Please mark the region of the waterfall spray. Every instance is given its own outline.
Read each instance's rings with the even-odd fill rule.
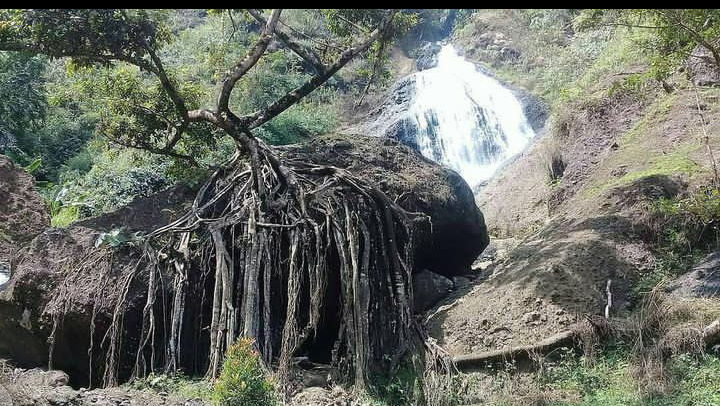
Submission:
[[[438,66],[416,73],[416,94],[408,114],[417,128],[416,142],[423,155],[456,171],[474,188],[491,177],[498,168],[509,158],[522,151],[535,134],[524,114],[522,107],[511,91],[503,86],[496,80],[477,69],[475,65],[458,55],[452,45],[446,45],[439,51]]]

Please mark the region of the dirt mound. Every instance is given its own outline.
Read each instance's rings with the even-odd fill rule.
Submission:
[[[0,203],[0,252],[0,263],[9,263],[12,253],[21,245],[26,243],[49,226],[50,219],[43,202],[35,186],[34,178],[17,166],[6,156],[0,155]]]
[[[53,366],[68,372],[74,385],[85,385],[90,377],[90,363],[94,382],[104,373],[100,368],[108,352],[106,334],[119,334],[124,336],[119,365],[120,379],[126,379],[136,359],[135,355],[146,296],[148,272],[134,272],[135,266],[141,260],[142,244],[130,244],[114,248],[107,246],[95,247],[100,234],[125,225],[129,237],[135,231],[149,231],[183,213],[182,209],[194,194],[187,190],[175,189],[144,199],[140,199],[113,213],[76,223],[65,229],[51,229],[41,234],[17,258],[15,271],[5,290],[0,295],[0,355],[10,358],[23,367],[46,365],[51,357]],[[432,218],[432,230],[420,230],[420,243],[416,247],[417,266],[448,272],[467,272],[472,262],[487,244],[482,215],[476,207],[469,187],[456,173],[443,169],[396,142],[370,137],[360,140],[338,137],[323,137],[304,145],[285,148],[283,154],[345,168],[362,178],[375,183],[391,198],[408,210],[423,212]],[[181,367],[190,373],[202,368],[206,335],[210,309],[202,296],[205,286],[190,286],[183,323]],[[121,291],[127,293],[120,314],[122,318],[122,330],[108,333]],[[167,302],[156,303],[156,314],[165,314]],[[161,275],[164,284],[157,289],[169,289],[168,275]],[[53,352],[49,353],[48,338],[54,343]],[[158,338],[163,334],[162,326],[158,326]],[[87,353],[92,345],[93,359]]]
[[[445,310],[435,314],[428,323],[429,333],[454,355],[458,355],[517,346],[533,344],[566,329],[587,314],[603,314],[607,302],[606,287],[610,279],[613,298],[612,314],[624,313],[628,305],[628,287],[648,265],[652,257],[646,247],[633,238],[632,224],[620,216],[604,216],[596,218],[568,219],[553,221],[541,231],[526,238],[514,249],[504,261],[487,269],[482,280],[455,293],[441,304]]]
[[[543,169],[543,145],[553,138],[543,138],[482,191],[480,206],[488,217],[489,229],[497,234],[520,237],[521,241],[505,260],[491,267],[471,286],[441,304],[429,322],[430,331],[455,355],[465,354],[533,344],[556,334],[587,314],[603,315],[607,301],[606,289],[609,280],[613,300],[612,315],[622,315],[630,310],[635,283],[641,276],[654,270],[655,258],[648,243],[653,239],[649,205],[661,198],[670,198],[706,181],[711,164],[704,147],[698,139],[694,94],[691,89],[681,89],[670,95],[657,95],[642,102],[621,96],[600,101],[574,113],[559,149],[567,164],[564,175],[551,186]],[[718,109],[708,107],[705,111],[709,133],[717,129]]]

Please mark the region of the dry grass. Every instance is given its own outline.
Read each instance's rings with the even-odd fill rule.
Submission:
[[[689,354],[693,356],[701,356],[704,352],[703,330],[705,323],[698,319],[696,310],[690,303],[675,299],[663,292],[663,284],[658,284],[643,300],[638,311],[629,319],[616,322],[616,333],[620,339],[631,344],[631,375],[635,378],[638,389],[642,394],[649,398],[668,393],[672,388],[673,383],[666,365],[671,357],[681,354]]]
[[[557,182],[563,175],[567,164],[563,158],[563,155],[561,150],[560,141],[554,136],[546,141],[542,146],[540,151],[541,155],[541,161],[543,164],[545,173],[546,173],[549,183]]]

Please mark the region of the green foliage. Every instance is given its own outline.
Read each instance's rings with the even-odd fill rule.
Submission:
[[[562,355],[561,360],[550,364],[541,379],[545,391],[559,391],[579,395],[580,401],[559,402],[554,404],[560,405],[593,406],[703,406],[717,405],[720,400],[720,360],[714,356],[707,356],[696,358],[685,355],[681,355],[669,361],[668,370],[672,385],[668,392],[651,397],[644,395],[632,377],[629,368],[630,353],[624,347],[608,348],[592,363],[588,363],[568,353]]]
[[[418,400],[423,398],[422,391],[422,379],[418,376],[416,371],[412,365],[408,363],[404,363],[392,377],[377,377],[375,384],[376,391],[373,395],[375,405],[402,406],[412,404]]]
[[[137,390],[146,391],[152,391],[176,396],[184,401],[191,400],[209,400],[212,394],[212,389],[210,384],[207,380],[187,377],[181,374],[169,375],[158,375],[152,374],[144,378],[131,381],[127,386]]]
[[[96,248],[103,246],[114,248],[117,248],[127,244],[136,244],[142,240],[141,232],[130,233],[128,229],[124,227],[120,227],[107,232],[101,233],[96,240],[95,245]]]
[[[78,65],[87,66],[94,63],[109,64],[111,56],[127,59],[141,59],[147,55],[150,50],[157,50],[170,40],[170,32],[164,23],[167,19],[167,11],[160,10],[82,9],[5,9],[0,14],[0,42],[9,45],[22,44],[38,53],[58,58],[69,55],[76,55],[74,60]]]
[[[278,404],[273,385],[265,375],[258,353],[254,348],[254,341],[247,339],[241,338],[228,348],[220,375],[215,383],[213,391],[213,399],[218,406],[272,406]]]
[[[27,165],[35,159],[33,151],[37,146],[32,135],[36,131],[44,116],[47,106],[47,102],[45,94],[45,83],[43,76],[46,66],[45,59],[40,57],[31,57],[21,54],[0,52],[0,116],[0,153],[6,154],[21,165]]]
[[[638,41],[636,45],[645,49],[654,56],[651,61],[650,73],[658,80],[663,80],[670,76],[677,66],[683,61],[698,47],[703,48],[709,55],[708,59],[720,68],[720,49],[716,40],[720,37],[720,10],[716,9],[637,9],[607,10],[589,9],[582,12],[579,24],[582,28],[604,26],[619,26],[650,31],[652,35],[642,41]]]
[[[366,86],[372,85],[381,86],[387,84],[391,76],[389,57],[392,43],[406,35],[421,20],[420,13],[429,13],[428,9],[421,11],[399,11],[393,19],[392,27],[387,37],[381,38],[372,45],[362,60],[362,64],[357,73]],[[350,44],[358,33],[369,32],[372,27],[377,27],[385,16],[386,10],[376,9],[326,9],[322,11],[326,18],[326,24],[329,32],[335,35],[346,46]]]
[[[60,191],[60,199],[64,205],[73,205],[78,206],[82,217],[104,213],[115,209],[130,202],[137,197],[147,197],[153,194],[173,185],[177,179],[168,174],[173,166],[170,160],[138,151],[110,149],[103,149],[94,154],[93,165],[89,172],[83,175],[77,170],[67,169],[62,175],[61,179],[62,185],[57,187]]]
[[[51,227],[65,227],[69,225],[80,218],[80,214],[76,206],[61,206],[59,202],[51,202]]]

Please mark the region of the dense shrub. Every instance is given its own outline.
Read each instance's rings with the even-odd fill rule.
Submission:
[[[222,406],[269,406],[276,405],[277,401],[273,385],[266,376],[257,351],[253,348],[254,344],[252,340],[242,338],[228,348],[221,373],[214,386],[213,399],[216,404]]]
[[[61,185],[55,187],[55,193],[51,200],[58,201],[64,206],[77,206],[79,217],[83,217],[101,214],[115,209],[130,202],[137,197],[146,197],[173,185],[177,180],[168,175],[171,165],[168,160],[137,151],[109,149],[92,154],[93,167],[86,174],[82,174],[78,169],[68,167],[61,175]],[[80,162],[75,163],[81,166],[87,164]]]

